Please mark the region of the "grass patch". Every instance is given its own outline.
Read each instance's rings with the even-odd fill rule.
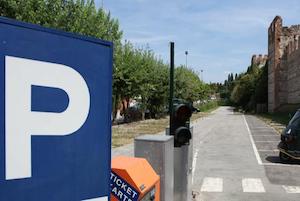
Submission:
[[[157,119],[152,119],[124,124],[117,125],[112,127],[112,147],[118,147],[127,144],[132,143],[134,138],[140,135],[149,134],[155,134],[160,132],[164,130],[169,123],[169,119],[170,118],[167,117],[156,120]]]
[[[116,125],[112,127],[112,146],[113,148],[125,145],[126,144],[132,143],[135,137],[142,135],[149,134],[156,134],[165,130],[169,125],[169,116],[159,119],[152,119],[124,124]],[[208,115],[211,111],[217,108],[218,107],[210,107],[204,112],[193,113],[191,120],[192,121]]]
[[[191,122],[195,121],[195,120],[199,119],[208,115],[214,110],[217,108],[213,108],[215,109],[211,109],[204,112],[201,112],[193,113],[191,118]]]
[[[292,116],[288,115],[290,114],[282,113],[268,114],[270,113],[266,114],[262,114],[259,116],[263,116],[261,117],[268,119],[273,122],[285,125],[287,125],[290,120]]]
[[[277,113],[269,114],[271,113],[267,113],[265,114],[257,114],[256,116],[265,122],[276,130],[280,133],[282,132],[282,131],[286,126],[292,117],[292,115],[288,113]]]
[[[209,112],[219,107],[219,103],[216,101],[212,101],[202,104],[200,104],[196,106],[201,112]]]

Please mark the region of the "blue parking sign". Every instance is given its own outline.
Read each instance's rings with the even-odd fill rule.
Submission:
[[[109,201],[110,190],[111,118],[112,80],[112,58],[113,50],[112,43],[104,41],[49,29],[4,18],[0,18],[0,125],[0,201],[88,201]]]

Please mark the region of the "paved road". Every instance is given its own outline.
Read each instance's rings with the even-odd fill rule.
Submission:
[[[296,163],[288,165],[281,164],[278,159],[278,153],[276,146],[279,141],[279,136],[275,131],[253,116],[245,116],[241,114],[235,114],[230,107],[221,107],[211,115],[194,123],[194,149],[193,172],[193,189],[197,195],[196,201],[280,201],[296,201],[300,200],[300,165]]]

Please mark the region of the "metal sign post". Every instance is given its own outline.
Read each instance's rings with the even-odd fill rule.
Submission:
[[[112,43],[91,38],[49,29],[4,18],[0,18],[0,112],[0,200],[20,201],[18,200],[39,201],[67,200],[74,201],[91,200],[96,201],[108,201],[110,193],[111,118],[112,54]]]

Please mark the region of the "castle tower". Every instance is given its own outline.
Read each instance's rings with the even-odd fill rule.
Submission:
[[[280,16],[276,16],[270,26],[268,32],[268,57],[269,55],[268,64],[268,112],[285,111],[284,107],[290,104],[300,104],[300,87],[298,82],[299,78],[298,71],[299,73],[300,68],[298,68],[300,61],[298,53],[298,39],[300,36],[300,25],[293,25],[289,27],[282,27],[282,19]]]
[[[260,54],[258,55],[253,55],[251,61],[251,66],[256,66],[260,68],[264,66],[265,66],[266,63],[268,59],[268,57],[269,56]]]
[[[268,30],[268,57],[269,55],[268,64],[268,111],[270,112],[274,112],[276,108],[279,104],[279,99],[278,95],[279,89],[278,77],[280,62],[282,55],[280,51],[280,43],[282,32],[282,19],[280,16],[276,16],[270,26]]]

